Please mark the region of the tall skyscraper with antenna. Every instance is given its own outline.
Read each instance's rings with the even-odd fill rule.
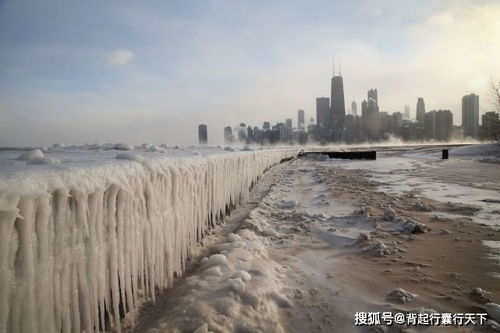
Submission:
[[[331,104],[332,124],[333,140],[341,139],[343,131],[345,127],[345,104],[343,84],[343,79],[341,75],[340,64],[339,65],[339,74],[335,76],[335,72],[334,61],[333,64],[333,74],[331,82]]]

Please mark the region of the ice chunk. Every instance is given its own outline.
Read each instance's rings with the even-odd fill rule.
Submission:
[[[126,152],[122,153],[118,153],[116,156],[117,159],[121,159],[135,161],[142,164],[143,163],[145,159],[142,155],[134,153],[129,152]]]
[[[216,265],[206,269],[203,273],[204,275],[213,276],[221,276],[222,274],[222,272],[220,266]]]
[[[240,278],[243,282],[247,282],[251,280],[251,275],[247,272],[243,270],[238,270],[233,276],[233,278]]]
[[[500,305],[495,303],[488,303],[485,305],[485,309],[489,316],[495,321],[500,323]]]
[[[167,151],[163,148],[158,146],[151,145],[153,146],[150,146],[147,150],[147,151],[152,152],[153,152],[165,153]]]
[[[208,325],[209,324],[205,323],[204,324],[200,326],[194,331],[192,332],[195,333],[210,333],[212,332],[208,330]]]
[[[239,235],[232,233],[231,232],[228,236],[228,240],[231,242],[234,242],[241,241],[241,237]]]
[[[217,265],[227,265],[227,257],[223,254],[214,254],[210,256],[205,264],[205,266],[209,267]]]
[[[278,204],[278,208],[287,209],[296,208],[298,204],[297,201],[293,200],[284,201],[284,200]]]
[[[56,165],[61,163],[62,162],[58,159],[46,157],[42,158],[36,158],[32,160],[31,161],[32,164],[43,164]]]
[[[243,292],[245,289],[245,284],[242,280],[241,278],[231,278],[227,280],[228,283],[231,288],[232,289],[237,292]]]
[[[278,232],[271,228],[267,228],[269,229],[265,229],[263,232],[264,235],[270,237],[279,237],[279,236]]]
[[[397,217],[392,221],[396,224],[396,228],[401,231],[411,234],[416,233],[425,233],[428,229],[426,225],[412,218],[408,217]]]
[[[291,307],[291,305],[289,301],[286,298],[279,294],[275,291],[273,291],[270,295],[271,299],[273,299],[278,306],[282,308],[287,308]]]
[[[397,288],[393,290],[387,295],[387,300],[390,301],[394,301],[398,302],[402,304],[412,301],[417,295],[411,293],[401,288]]]
[[[491,294],[491,292],[490,292],[478,287],[475,287],[471,292],[471,297],[475,300],[483,303],[490,302],[491,302],[491,299],[489,298]]]
[[[114,145],[114,149],[117,150],[123,150],[132,151],[134,150],[134,146],[130,145],[131,144],[122,143],[118,143]]]
[[[43,159],[44,157],[44,153],[39,149],[35,149],[33,150],[24,152],[20,154],[17,158],[19,160],[32,161],[38,159]]]

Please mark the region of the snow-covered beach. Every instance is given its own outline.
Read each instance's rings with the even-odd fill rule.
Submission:
[[[3,331],[16,332],[118,330],[120,325],[128,332],[355,332],[369,328],[353,326],[355,311],[454,312],[484,312],[486,302],[500,302],[498,255],[500,204],[500,148],[494,144],[451,147],[450,160],[440,160],[441,147],[422,146],[379,148],[377,161],[330,160],[316,154],[278,163],[296,156],[300,148],[289,148],[233,151],[220,148],[198,149],[136,147],[134,151],[91,147],[87,149],[55,148],[31,159],[18,159],[22,151],[0,150],[0,199],[2,214],[0,316]],[[42,163],[39,158],[50,158],[52,162]],[[53,251],[65,248],[58,256]]]

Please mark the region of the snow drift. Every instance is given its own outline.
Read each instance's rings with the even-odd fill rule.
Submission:
[[[155,298],[155,290],[168,288],[172,285],[174,277],[182,274],[192,246],[232,207],[236,206],[247,197],[251,186],[269,167],[297,154],[298,149],[271,149],[249,152],[219,152],[188,157],[147,159],[143,164],[115,159],[111,162],[73,167],[46,167],[37,171],[0,174],[0,332],[93,332],[112,327],[120,332],[120,313],[132,313],[140,299]]]

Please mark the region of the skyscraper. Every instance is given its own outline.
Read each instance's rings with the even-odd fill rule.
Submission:
[[[292,123],[292,119],[289,118],[288,120],[287,118],[285,122],[287,129],[291,130],[293,127]]]
[[[417,102],[416,111],[416,120],[421,123],[424,123],[425,121],[425,106],[424,99],[421,97],[419,97]]]
[[[434,140],[436,137],[436,112],[437,111],[433,110],[424,114],[424,123],[425,135],[426,139],[430,140]]]
[[[298,128],[305,128],[305,115],[304,110],[300,109],[299,111],[298,109]]]
[[[370,89],[368,92],[368,101],[363,101],[362,106],[362,130],[364,135],[370,140],[378,140],[380,132],[379,105],[378,107],[378,94],[377,89]]]
[[[351,113],[353,116],[357,116],[357,103],[353,100],[351,104]]]
[[[462,125],[464,136],[469,136],[474,138],[478,138],[479,120],[479,96],[472,93],[471,94],[463,96],[462,101]]]
[[[437,125],[436,134],[436,139],[440,141],[449,141],[453,130],[453,113],[449,110],[439,110],[436,115],[436,127]]]
[[[231,143],[233,142],[233,138],[232,129],[230,126],[226,126],[225,128],[224,126],[224,135],[225,143]]]
[[[207,127],[208,126],[204,124],[200,124],[198,127],[199,144],[202,145],[207,144],[208,138]]]
[[[331,102],[332,122],[334,132],[343,130],[345,126],[345,105],[343,83],[343,79],[339,70],[339,74],[337,77],[334,72],[331,82],[331,97],[330,104]]]
[[[328,97],[320,97],[316,98],[316,124],[320,127],[326,128],[330,128],[331,121],[330,112],[330,102]]]
[[[447,141],[450,139],[453,128],[453,115],[450,110],[434,110],[425,113],[424,117],[425,135],[426,139],[430,140]]]
[[[500,125],[499,114],[495,112],[487,112],[481,116],[482,121],[481,130],[482,134],[481,135],[483,139],[494,139],[500,132]]]
[[[403,118],[407,120],[411,119],[410,118],[410,107],[409,105],[405,105],[404,110]]]
[[[377,89],[370,89],[368,92],[368,101],[367,99],[368,106],[373,105],[378,106],[378,93]]]

